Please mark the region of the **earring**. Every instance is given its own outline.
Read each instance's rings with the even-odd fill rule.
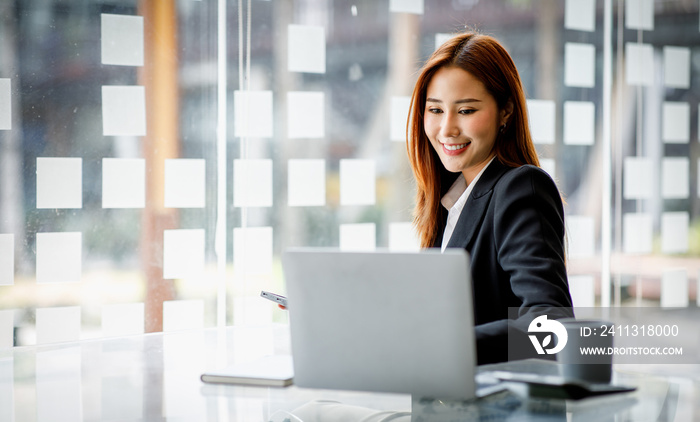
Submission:
[[[505,123],[500,126],[499,131],[501,134],[505,132],[506,126],[506,124]]]

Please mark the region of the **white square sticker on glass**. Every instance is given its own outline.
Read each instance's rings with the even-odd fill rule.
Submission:
[[[654,30],[654,0],[625,0],[625,27],[629,29],[650,30]]]
[[[7,78],[0,78],[0,130],[12,130],[12,121],[11,117],[12,115],[11,110],[12,112],[11,87],[11,79]]]
[[[204,302],[201,300],[176,300],[172,301],[163,301],[163,332],[170,332],[184,330],[200,329],[204,327]]]
[[[661,227],[661,247],[663,253],[670,254],[684,253],[688,251],[689,243],[689,214],[686,212],[667,212],[662,214]]]
[[[169,279],[184,278],[201,276],[204,272],[205,254],[205,231],[202,229],[178,229],[176,230],[164,230],[163,265],[163,279]]]
[[[234,159],[233,178],[233,185],[234,207],[269,207],[273,205],[272,161],[269,159]]]
[[[590,308],[595,307],[595,284],[594,277],[589,275],[570,275],[568,278],[569,284],[569,288],[573,303],[575,308]]]
[[[388,247],[390,251],[416,251],[420,250],[420,240],[416,231],[412,223],[408,222],[397,222],[389,224],[389,245]]]
[[[204,159],[165,159],[165,179],[164,206],[168,208],[205,208],[206,163]]]
[[[572,258],[578,258],[593,257],[595,250],[595,226],[593,217],[572,215],[566,217],[566,230],[568,234],[568,255]]]
[[[234,270],[242,274],[268,274],[272,272],[273,256],[273,231],[272,227],[249,227],[247,228],[234,228],[233,233],[233,258]]]
[[[36,341],[37,345],[51,343],[77,341],[80,339],[81,323],[81,311],[79,306],[71,306],[67,307],[36,308]]]
[[[37,176],[37,203],[36,205],[38,209],[75,209],[82,208],[82,158],[65,158],[37,157]]]
[[[690,135],[690,105],[686,102],[664,102],[662,109],[662,138],[665,143],[683,144],[689,143]]]
[[[684,157],[674,157],[672,158],[664,158],[662,162],[662,197],[668,199],[685,199],[689,197],[689,159]]]
[[[662,308],[688,307],[689,303],[689,282],[687,272],[685,269],[672,269],[663,271],[661,281],[660,304]]]
[[[146,167],[144,159],[134,159],[104,158],[102,162],[103,166],[102,182],[102,204],[103,208],[145,208],[145,177]]]
[[[376,192],[375,161],[362,159],[340,159],[340,205],[374,205],[376,201]]]
[[[82,258],[82,233],[78,232],[57,232],[55,233],[37,233],[36,238],[36,279],[37,283],[55,283],[78,282],[81,280]]]
[[[125,303],[123,304],[105,304],[102,308],[102,333],[103,337],[112,337],[134,335],[143,334],[144,330],[145,310],[144,303]]]
[[[566,29],[574,30],[587,31],[591,32],[595,30],[596,16],[596,7],[595,0],[566,0],[565,5],[565,21],[564,25]]]
[[[634,85],[653,86],[654,82],[654,54],[652,45],[648,44],[630,43],[626,43],[625,50],[625,64],[626,80],[629,85]]]
[[[595,138],[595,105],[593,102],[573,101],[566,101],[564,104],[564,143],[568,145],[593,145]]]
[[[453,34],[445,33],[436,33],[435,36],[435,49],[439,48],[440,46],[453,37]]]
[[[0,286],[14,285],[14,234],[0,234]]]
[[[595,47],[593,44],[571,43],[565,43],[565,86],[591,88],[595,86]]]
[[[323,92],[287,92],[287,99],[288,123],[288,137],[291,139],[316,139],[325,137],[325,96]]]
[[[234,91],[234,135],[237,137],[270,138],[273,136],[273,98],[272,91]]]
[[[101,14],[101,48],[102,64],[113,65],[136,66],[143,66],[144,62],[144,29],[142,16],[133,16],[109,14]]]
[[[652,252],[653,226],[653,221],[650,214],[640,213],[628,213],[623,215],[623,251],[627,254],[648,254]]]
[[[666,46],[663,48],[664,70],[664,85],[668,87],[686,89],[690,87],[690,63],[691,53],[689,48],[683,47]]]
[[[316,73],[322,74],[326,72],[326,51],[325,28],[321,26],[298,25],[292,24],[288,26],[288,71],[293,72]]]
[[[289,206],[323,206],[326,202],[326,177],[325,160],[321,159],[292,159],[288,161],[288,202]]]
[[[143,86],[102,86],[102,102],[103,136],[146,136],[146,117],[145,90]]]
[[[654,170],[653,162],[650,158],[640,157],[625,157],[623,164],[623,197],[626,199],[651,199],[653,196],[655,181],[658,176]]]
[[[14,310],[0,310],[0,350],[10,348],[14,346]],[[0,358],[0,369],[2,360]],[[0,399],[0,403],[2,403],[2,399]],[[2,413],[0,410],[0,416]],[[0,389],[1,392],[1,386]]]
[[[543,170],[548,173],[551,178],[556,181],[555,177],[556,175],[556,162],[554,159],[544,158],[540,158],[540,165]]]
[[[422,15],[424,12],[424,0],[390,0],[389,8],[390,12],[397,13],[408,13]]]
[[[376,227],[375,223],[355,223],[353,224],[341,224],[339,234],[339,249],[342,251],[372,251],[376,250]]]
[[[406,142],[407,119],[408,119],[410,103],[410,97],[406,96],[391,97],[390,126],[390,139],[393,141]]]
[[[529,118],[530,128],[534,143],[539,144],[554,144],[555,140],[555,102],[548,100],[539,100],[531,99],[527,101],[527,106]]]

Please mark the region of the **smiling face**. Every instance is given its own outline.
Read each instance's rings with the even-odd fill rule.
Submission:
[[[427,86],[424,116],[424,130],[445,168],[451,172],[462,172],[468,184],[495,155],[494,145],[501,125],[506,123],[512,109],[512,102],[504,109],[499,109],[495,98],[488,92],[483,83],[468,72],[458,67],[449,66],[438,69]]]

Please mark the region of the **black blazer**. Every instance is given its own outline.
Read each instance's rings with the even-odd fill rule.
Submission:
[[[495,159],[479,178],[463,209],[447,246],[467,249],[470,256],[473,290],[475,326],[478,364],[508,361],[508,336],[517,336],[522,350],[511,350],[511,358],[516,355],[520,358],[537,357],[536,351],[527,338],[527,332],[530,321],[539,314],[547,314],[550,319],[573,316],[572,303],[568,286],[565,258],[564,212],[560,194],[555,184],[546,172],[534,166],[526,165],[515,168],[508,167]],[[518,309],[518,318],[509,320],[508,307]],[[434,246],[439,247],[442,241],[441,229]],[[440,221],[443,228],[448,215],[445,211]]]

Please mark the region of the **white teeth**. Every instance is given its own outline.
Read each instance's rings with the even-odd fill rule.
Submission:
[[[467,143],[463,144],[443,144],[446,149],[452,151],[458,150],[464,148],[464,147],[469,144]]]

